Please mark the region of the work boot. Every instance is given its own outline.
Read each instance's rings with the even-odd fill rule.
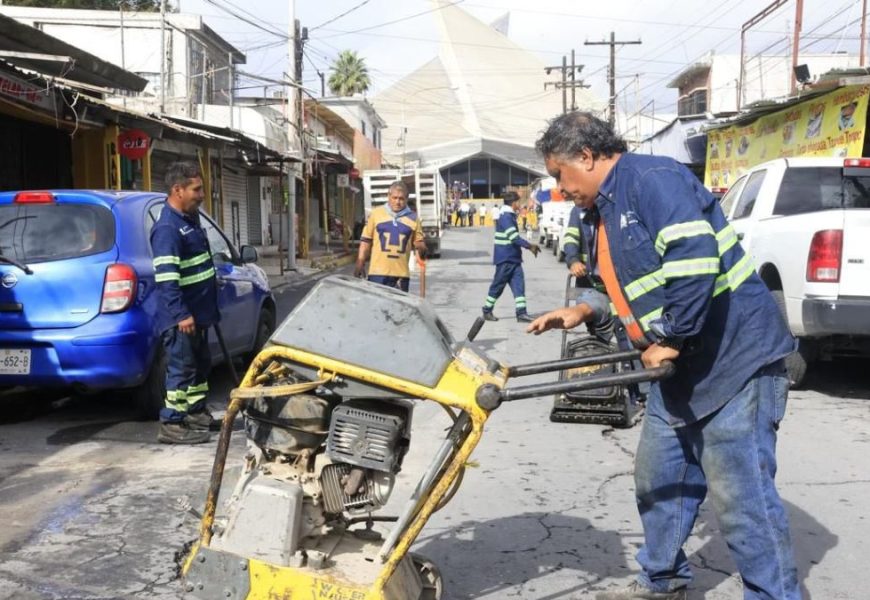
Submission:
[[[210,432],[206,431],[193,429],[183,422],[179,423],[173,423],[165,422],[160,424],[157,438],[159,443],[172,444],[197,444],[209,442],[211,438]]]
[[[187,413],[184,418],[184,422],[191,430],[198,431],[219,431],[220,429],[221,422],[215,419],[211,413],[207,410],[202,410],[202,411],[191,413]]]
[[[516,315],[516,318],[517,322],[524,323],[530,323],[534,321],[534,318],[532,317],[527,313],[521,313]]]
[[[669,592],[656,592],[649,589],[644,586],[638,581],[634,581],[627,586],[597,593],[595,597],[596,600],[686,600],[687,596],[686,588],[682,588]]]
[[[485,321],[490,321],[494,322],[499,320],[492,312],[488,312],[484,311],[483,313],[483,317]]]

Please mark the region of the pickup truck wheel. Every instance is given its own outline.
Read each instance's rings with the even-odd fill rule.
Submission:
[[[165,406],[165,384],[167,357],[160,341],[158,340],[158,345],[149,373],[141,385],[129,391],[139,419],[152,421],[158,419],[160,410]]]
[[[803,384],[808,366],[812,355],[811,348],[811,341],[799,339],[798,349],[785,358],[785,364],[791,388],[798,389]],[[784,319],[787,319],[784,294],[782,290],[770,290]]]

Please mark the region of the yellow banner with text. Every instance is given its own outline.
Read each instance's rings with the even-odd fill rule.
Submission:
[[[710,188],[727,188],[746,170],[765,161],[783,157],[812,156],[841,157],[860,157],[863,147],[870,85],[844,87],[760,118],[749,124],[710,130],[708,134],[705,185]]]

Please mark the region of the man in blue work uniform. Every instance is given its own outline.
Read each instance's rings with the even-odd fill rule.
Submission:
[[[489,321],[498,321],[492,310],[507,284],[509,285],[515,300],[516,317],[518,322],[531,322],[532,318],[528,315],[525,294],[524,275],[522,265],[522,248],[530,250],[536,258],[540,250],[539,246],[530,243],[518,234],[516,211],[520,204],[519,194],[511,191],[504,194],[504,205],[495,224],[494,250],[493,259],[496,269],[483,309],[483,317]]]
[[[179,162],[170,165],[166,177],[168,192],[166,204],[151,231],[151,242],[160,309],[158,315],[163,344],[167,357],[166,392],[165,406],[160,412],[159,442],[174,444],[195,444],[209,441],[214,421],[206,406],[211,358],[208,345],[208,328],[219,321],[215,271],[206,234],[200,223],[199,208],[204,198],[202,178],[199,169],[192,163]]]
[[[555,118],[537,144],[551,176],[556,178],[565,196],[593,213],[596,224],[598,260],[608,293],[634,345],[643,349],[642,360],[647,367],[656,367],[666,360],[675,362],[676,375],[651,386],[635,464],[636,498],[646,541],[636,556],[643,572],[627,587],[597,594],[599,600],[684,599],[692,574],[683,546],[708,493],[743,581],[745,599],[797,600],[800,593],[786,513],[775,486],[777,431],[785,410],[788,385],[783,360],[796,347],[778,309],[713,197],[686,168],[669,158],[627,154],[625,145],[608,124],[588,113],[575,112]],[[589,306],[579,305],[547,313],[528,326],[530,332],[573,327],[593,316]]]
[[[563,248],[566,264],[570,272],[576,279],[576,285],[580,289],[577,296],[577,303],[594,307],[595,318],[587,321],[587,326],[592,334],[609,341],[614,333],[616,322],[609,309],[609,301],[604,290],[604,285],[591,259],[594,258],[594,250],[589,244],[594,241],[594,228],[592,224],[592,211],[587,211],[581,206],[574,205],[570,213]]]

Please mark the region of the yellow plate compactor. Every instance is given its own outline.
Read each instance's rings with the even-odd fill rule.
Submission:
[[[181,567],[186,597],[206,599],[438,600],[443,586],[436,565],[408,550],[432,514],[446,504],[458,488],[466,462],[481,437],[487,417],[501,402],[605,385],[660,378],[669,375],[671,367],[505,389],[508,378],[626,359],[625,353],[508,367],[489,359],[472,341],[483,321],[477,321],[466,341],[456,342],[426,301],[377,284],[335,275],[320,281],[275,331],[268,345],[258,354],[232,397],[223,422],[199,535]],[[381,515],[411,441],[411,419],[415,403],[431,401],[443,406],[453,422],[397,516]],[[241,476],[231,493],[219,496],[234,420],[243,411],[247,441]]]

